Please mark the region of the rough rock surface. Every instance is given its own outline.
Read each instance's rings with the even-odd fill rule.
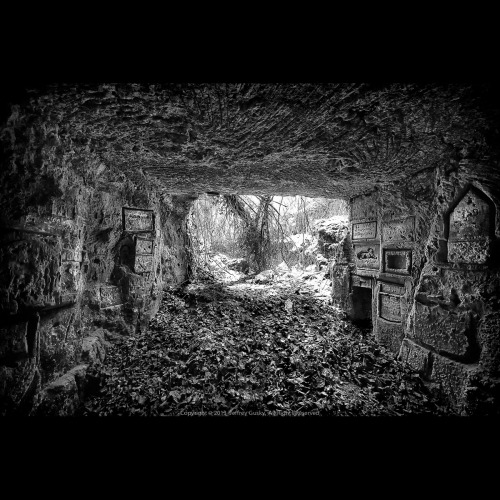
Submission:
[[[423,362],[422,374],[466,413],[485,411],[498,400],[499,344],[498,340],[500,200],[500,93],[495,85],[435,84],[60,84],[28,89],[6,98],[6,114],[0,117],[0,228],[0,413],[28,414],[41,390],[82,362],[82,354],[96,360],[103,356],[88,333],[103,327],[111,336],[133,331],[156,312],[164,285],[184,281],[189,273],[189,248],[185,219],[191,201],[202,192],[322,196],[348,199],[351,207],[349,231],[331,271],[334,299],[346,308],[353,319],[371,322],[377,338],[415,363]]]

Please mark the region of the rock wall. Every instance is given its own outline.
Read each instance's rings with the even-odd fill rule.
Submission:
[[[338,299],[345,302],[350,318],[359,321],[371,321],[376,338],[421,373],[429,388],[463,414],[499,413],[500,373],[500,338],[499,307],[500,263],[498,246],[500,231],[498,212],[500,205],[500,190],[491,175],[491,166],[480,162],[461,161],[452,168],[438,168],[421,176],[415,176],[404,185],[395,184],[393,189],[378,190],[352,199],[350,219],[351,254],[344,254],[348,263],[350,283],[340,293]],[[344,272],[345,266],[339,266],[337,272]]]
[[[158,308],[164,285],[184,281],[189,271],[189,244],[185,221],[191,199],[166,195],[145,177],[127,178],[112,166],[103,163],[82,138],[69,137],[68,131],[58,129],[50,110],[33,112],[16,106],[1,132],[3,152],[0,175],[1,194],[0,295],[0,415],[70,414],[77,402],[87,364],[103,360],[105,343],[117,335],[129,333],[142,326]]]

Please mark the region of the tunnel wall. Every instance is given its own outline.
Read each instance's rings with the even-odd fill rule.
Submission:
[[[498,413],[500,361],[500,301],[499,296],[500,274],[498,245],[500,230],[498,213],[500,193],[490,174],[492,166],[481,162],[462,161],[457,164],[419,173],[404,185],[379,190],[351,199],[350,224],[350,254],[346,253],[346,264],[338,269],[347,270],[344,289],[340,289],[338,301],[344,303],[351,318],[356,321],[363,313],[357,290],[362,286],[372,291],[372,310],[373,332],[377,339],[420,373],[434,394],[463,414]]]
[[[102,163],[82,136],[76,141],[57,128],[48,112],[32,113],[15,106],[2,131],[1,195],[0,294],[0,415],[35,415],[43,407],[49,415],[54,406],[67,404],[64,394],[79,384],[88,364],[103,359],[102,346],[117,336],[130,333],[143,326],[158,308],[164,286],[185,281],[189,268],[189,242],[186,231],[186,217],[191,199],[164,195],[142,175],[132,179]]]

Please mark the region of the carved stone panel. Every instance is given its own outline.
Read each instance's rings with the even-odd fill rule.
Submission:
[[[379,253],[380,249],[379,245],[370,244],[366,245],[355,245],[354,248],[355,263],[358,268],[367,269],[379,269],[380,262],[379,259]]]
[[[487,202],[472,190],[469,190],[458,204],[450,215],[449,237],[448,250],[448,260],[451,262],[484,264],[487,260],[489,256],[490,214],[490,208]]]
[[[379,294],[379,316],[384,319],[388,321],[395,322],[400,322],[402,317],[401,310],[401,297],[394,295],[381,292]]]
[[[471,264],[485,264],[490,254],[490,243],[486,238],[481,240],[474,241],[448,242],[448,260],[451,262]]]
[[[136,238],[136,247],[135,249],[136,255],[149,255],[153,254],[154,244],[154,240],[147,239],[143,238]]]
[[[384,272],[398,274],[409,275],[411,271],[412,259],[412,254],[411,250],[402,250],[384,249]]]
[[[381,231],[382,235],[382,241],[386,242],[407,241],[414,241],[414,229],[415,217],[406,217],[408,218],[383,223]]]
[[[372,221],[370,222],[356,223],[352,224],[352,240],[367,239],[372,239],[376,237],[377,221]]]
[[[83,258],[83,252],[81,248],[82,247],[79,247],[75,249],[63,249],[61,257],[61,261],[65,261],[82,262]]]
[[[372,279],[352,274],[351,279],[352,287],[372,288]]]
[[[148,273],[152,271],[153,265],[153,255],[136,255],[135,264],[135,272],[139,274],[142,273]]]
[[[394,295],[404,295],[405,291],[405,287],[400,285],[386,282],[379,281],[380,287],[380,292],[386,293]]]
[[[123,207],[123,228],[125,231],[140,232],[145,232],[154,231],[154,214],[153,210],[137,209]]]

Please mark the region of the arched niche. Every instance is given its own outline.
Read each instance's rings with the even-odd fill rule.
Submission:
[[[445,215],[444,226],[444,236],[447,243],[445,261],[449,263],[462,264],[486,264],[490,258],[492,241],[494,236],[495,206],[491,199],[479,189],[470,185],[464,189]]]

